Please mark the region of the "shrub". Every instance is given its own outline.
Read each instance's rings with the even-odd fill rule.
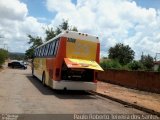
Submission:
[[[3,53],[0,51],[0,66],[2,66],[2,65],[5,61],[5,57]]]
[[[160,66],[159,64],[158,71],[159,73],[160,71]]]
[[[100,62],[100,66],[104,69],[106,69],[106,61],[102,61],[104,62]]]
[[[104,61],[100,63],[101,67],[104,69],[120,69],[122,67],[119,62],[115,60],[110,60],[112,61]]]
[[[138,61],[133,61],[127,65],[130,70],[143,70],[144,68],[142,63]]]
[[[154,64],[153,65],[154,61],[153,57],[149,56],[151,55],[142,55],[141,58],[140,62],[142,63],[145,68],[145,70],[152,70],[153,68],[153,66]]]
[[[6,50],[0,49],[0,66],[2,66],[2,64],[6,61],[4,60],[8,58],[8,52]]]
[[[129,45],[125,45],[121,43],[117,43],[115,46],[110,48],[108,52],[109,52],[108,58],[109,57],[111,59],[117,59],[121,65],[125,65],[132,61],[134,58],[135,53],[131,48]]]

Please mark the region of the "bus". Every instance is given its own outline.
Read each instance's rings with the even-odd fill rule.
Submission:
[[[32,75],[38,78],[45,85],[58,90],[96,90],[97,80],[96,81],[97,75],[97,71],[103,71],[103,69],[99,66],[100,48],[100,43],[98,37],[87,34],[71,31],[64,31],[55,37],[51,39],[45,43],[37,47],[34,51],[34,56],[32,68]]]

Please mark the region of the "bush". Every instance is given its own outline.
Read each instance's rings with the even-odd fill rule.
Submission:
[[[104,61],[100,63],[100,66],[104,69],[120,69],[122,67],[119,62],[115,60],[110,60],[112,61]]]
[[[115,46],[110,48],[108,52],[109,52],[108,58],[109,57],[111,59],[117,59],[121,65],[125,65],[132,61],[134,58],[135,53],[131,48],[129,45],[125,45],[121,43],[117,43]]]
[[[2,66],[2,65],[5,61],[5,57],[3,53],[0,51],[0,66]]]
[[[160,71],[160,66],[159,64],[158,71],[159,73]]]
[[[138,61],[134,61],[132,62],[127,65],[130,70],[143,70],[144,68],[142,63]]]
[[[102,61],[104,62],[100,62],[100,66],[104,69],[106,69],[106,61]]]
[[[6,61],[4,60],[8,58],[8,52],[6,50],[2,49],[0,49],[0,66],[2,66],[2,64]]]
[[[145,68],[145,70],[153,70],[153,67],[154,63],[153,65],[154,61],[153,57],[152,57],[149,55],[142,55],[141,58],[140,62],[142,63]]]

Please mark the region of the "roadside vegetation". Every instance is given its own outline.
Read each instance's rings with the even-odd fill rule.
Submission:
[[[108,57],[103,58],[101,59],[105,59],[100,63],[101,66],[104,70],[109,69],[127,70],[131,70],[148,71],[153,71],[154,60],[152,56],[148,55],[142,55],[140,60],[134,60],[135,52],[127,45],[121,44],[123,43],[120,43],[116,44],[113,48],[112,46],[109,50],[109,54]],[[160,71],[160,67],[159,66],[158,71]]]
[[[3,49],[0,49],[0,68],[2,68],[2,66],[7,58],[8,58],[8,51]]]

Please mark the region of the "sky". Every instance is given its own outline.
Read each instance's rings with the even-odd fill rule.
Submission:
[[[29,34],[36,36],[41,36],[43,39],[45,36],[44,30],[47,26],[55,28],[57,26],[62,23],[62,19],[68,20],[70,26],[76,26],[80,32],[82,32],[95,35],[99,37],[101,45],[101,57],[108,55],[108,49],[113,46],[117,43],[122,43],[125,45],[129,45],[135,52],[135,59],[139,59],[142,53],[147,55],[148,54],[155,58],[156,53],[160,53],[160,0],[0,0],[0,47],[3,47],[3,44],[6,44],[11,52],[24,52],[31,46],[27,43],[29,40],[27,36]]]

